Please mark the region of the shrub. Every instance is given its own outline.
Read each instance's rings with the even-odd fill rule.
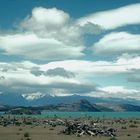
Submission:
[[[127,127],[126,126],[122,126],[121,130],[122,129],[127,129]]]
[[[22,128],[19,128],[19,131],[22,131]]]
[[[113,137],[108,140],[117,140],[117,138],[115,137]]]
[[[19,122],[15,122],[16,127],[17,126],[20,126],[22,124]]]
[[[32,125],[32,122],[24,122],[25,125]]]
[[[27,138],[24,140],[31,140],[31,138]]]
[[[49,130],[54,130],[54,128],[50,128]]]
[[[27,131],[25,134],[24,132],[24,137],[30,137],[29,133]]]
[[[132,124],[130,125],[128,126],[134,128],[138,127],[139,126]]]

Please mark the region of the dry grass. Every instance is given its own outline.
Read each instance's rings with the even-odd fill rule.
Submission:
[[[57,126],[52,128],[52,127],[47,125],[44,127],[43,125],[39,126],[26,125],[27,126],[8,126],[6,127],[0,126],[0,140],[94,140],[109,140],[112,138],[108,137],[103,137],[97,136],[99,137],[94,137],[94,138],[89,136],[77,137],[74,135],[70,135],[59,134],[60,131],[63,130],[64,126]],[[110,123],[106,121],[105,120],[104,125],[110,126],[115,128],[119,131],[117,131],[117,135],[116,140],[140,140],[140,119],[137,124],[137,127],[128,127],[134,123],[132,122],[128,122],[124,124],[126,125],[119,123]],[[25,137],[26,132],[28,132],[28,137]],[[122,129],[122,127],[127,127],[127,129]]]

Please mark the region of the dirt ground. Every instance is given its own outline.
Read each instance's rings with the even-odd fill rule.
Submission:
[[[0,126],[0,140],[140,140],[140,120],[133,122],[128,121],[125,123],[119,122],[121,123],[116,122],[112,120],[111,123],[105,122],[101,122],[104,124],[102,125],[110,126],[117,129],[117,135],[115,138],[117,139],[112,139],[109,137],[98,136],[96,137],[87,136],[77,137],[74,135],[69,135],[59,134],[60,131],[64,129],[64,126],[59,126],[53,127],[48,125],[42,126],[44,125],[38,126],[29,125],[21,126],[9,126],[11,125],[4,127],[6,126]],[[26,137],[24,136],[27,131],[29,135],[29,136]]]

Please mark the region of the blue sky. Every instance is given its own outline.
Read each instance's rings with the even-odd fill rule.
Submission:
[[[122,0],[124,1],[119,0],[115,1],[111,0],[107,0],[106,2],[103,0],[97,0],[91,1],[93,0],[88,0],[85,2],[81,2],[81,0],[66,0],[68,1],[62,0],[58,0],[60,1],[54,0],[56,1],[52,0],[20,0],[22,1],[16,0],[1,0],[0,8],[1,10],[0,14],[1,24],[1,28],[9,28],[13,27],[13,24],[20,21],[21,20],[31,13],[31,11],[34,7],[38,7],[40,6],[48,8],[58,7],[56,8],[61,9],[66,12],[70,14],[73,18],[77,18],[92,13],[99,11],[101,11],[118,8],[122,6],[128,5],[134,3],[139,3],[139,0]]]
[[[49,94],[54,96],[82,95],[94,97],[106,98],[135,99],[140,100],[140,29],[140,0],[119,0],[115,1],[111,0],[106,1],[102,0],[88,0],[85,2],[81,2],[81,0],[61,0],[57,1],[53,0],[11,0],[1,0],[0,3],[0,60],[0,93],[3,94],[9,91],[9,94],[18,93],[23,95],[44,95]]]

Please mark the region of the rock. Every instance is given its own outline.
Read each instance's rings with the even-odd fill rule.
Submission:
[[[95,133],[89,130],[90,131],[87,131],[89,135],[93,136],[97,135]]]
[[[69,135],[74,134],[79,137],[84,135],[95,136],[99,135],[104,136],[108,136],[112,137],[116,136],[115,132],[117,131],[113,128],[111,128],[100,126],[91,125],[80,123],[75,123],[77,122],[72,123],[68,123],[67,121],[67,125],[63,132],[64,134]]]

